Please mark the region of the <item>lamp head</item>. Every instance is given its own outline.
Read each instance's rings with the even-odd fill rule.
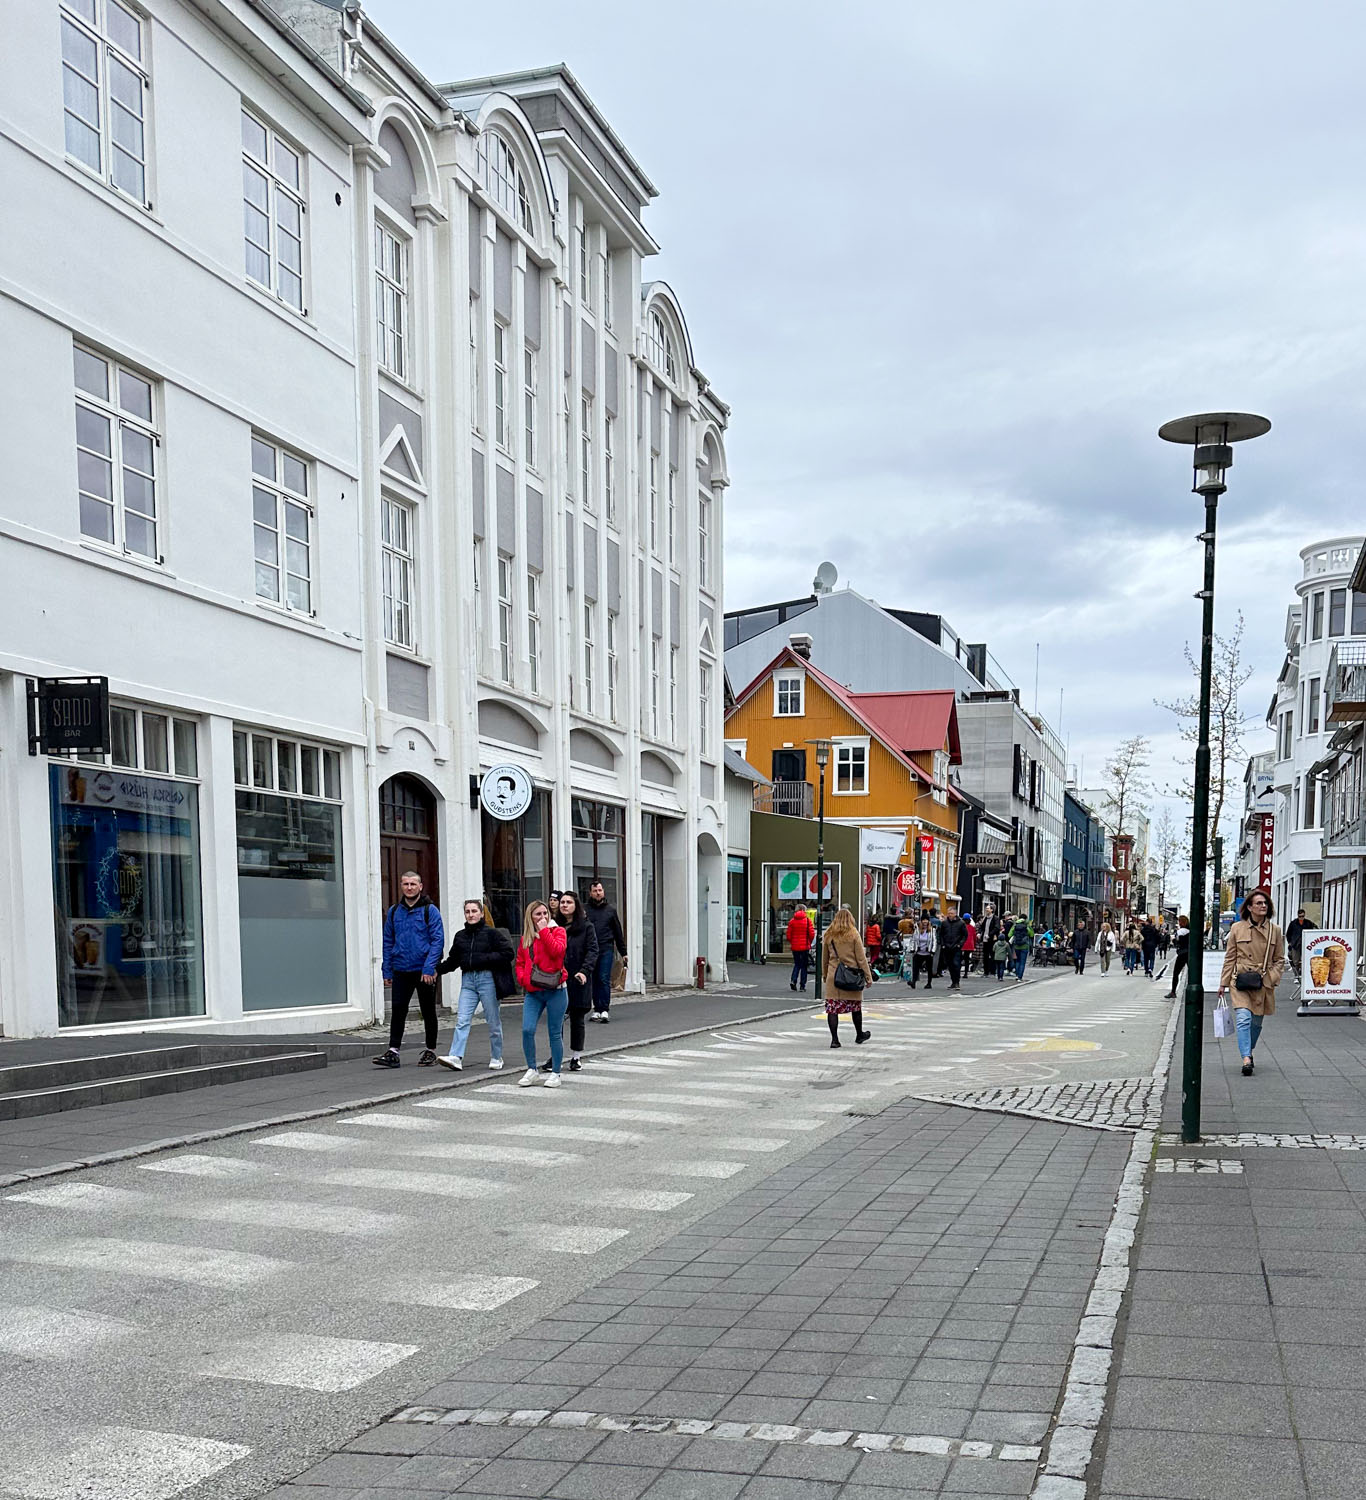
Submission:
[[[813,746],[817,766],[823,770],[828,764],[832,742],[828,739],[815,739],[808,742]]]
[[[1233,461],[1232,444],[1262,435],[1270,429],[1270,420],[1253,414],[1224,412],[1200,414],[1168,422],[1159,429],[1159,437],[1167,441],[1193,446],[1194,492],[1208,498],[1217,497],[1226,491],[1226,473]]]

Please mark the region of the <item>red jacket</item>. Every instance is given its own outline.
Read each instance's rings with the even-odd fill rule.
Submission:
[[[865,931],[865,947],[879,948],[881,944],[881,929],[879,924],[873,923],[868,925]]]
[[[792,952],[807,952],[813,947],[815,933],[814,925],[805,910],[799,909],[790,920],[786,929],[787,941]]]
[[[536,936],[530,951],[523,942],[519,941],[515,962],[515,974],[519,987],[524,991],[532,991],[531,977],[533,965],[547,972],[559,972],[561,985],[567,981],[567,975],[563,967],[563,962],[567,944],[567,930],[553,924],[542,929]]]

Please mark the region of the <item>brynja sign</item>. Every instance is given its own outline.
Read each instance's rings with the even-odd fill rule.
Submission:
[[[1274,816],[1270,814],[1262,814],[1259,850],[1259,885],[1266,889],[1270,888],[1273,870],[1274,836]]]

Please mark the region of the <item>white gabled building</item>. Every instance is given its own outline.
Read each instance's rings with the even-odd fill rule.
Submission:
[[[698,371],[677,299],[641,274],[654,245],[640,219],[653,190],[567,69],[436,89],[359,12],[307,0],[63,0],[17,12],[0,65],[0,152],[18,213],[6,238],[0,323],[8,410],[27,415],[0,506],[0,1022],[6,1036],[108,1025],[297,1030],[353,1024],[383,1011],[376,929],[397,871],[416,864],[449,906],[476,892],[507,922],[524,900],[601,873],[624,911],[634,980],[688,981],[699,954],[724,973],[726,889],[719,634],[725,408]],[[27,678],[107,675],[113,704],[111,752],[82,762],[27,753]],[[531,805],[505,823],[477,810],[482,773],[510,762],[531,778]]]

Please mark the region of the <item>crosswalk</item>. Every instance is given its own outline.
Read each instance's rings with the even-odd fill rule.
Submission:
[[[876,1044],[830,1052],[822,1013],[593,1059],[559,1091],[525,1090],[498,1076],[458,1090],[157,1156],[7,1193],[0,1205],[0,1399],[21,1442],[0,1436],[0,1493],[28,1500],[80,1494],[86,1500],[166,1500],[233,1465],[241,1494],[289,1475],[289,1453],[314,1447],[442,1378],[492,1332],[527,1323],[666,1238],[683,1215],[695,1218],[843,1122],[849,1107],[1010,1067],[1031,1080],[1048,1066],[1023,1046],[1152,1018],[1153,1004],[1121,999],[1084,1013],[1042,988],[991,1011],[870,998],[864,1014]],[[86,1397],[74,1418],[63,1396],[77,1363]]]

